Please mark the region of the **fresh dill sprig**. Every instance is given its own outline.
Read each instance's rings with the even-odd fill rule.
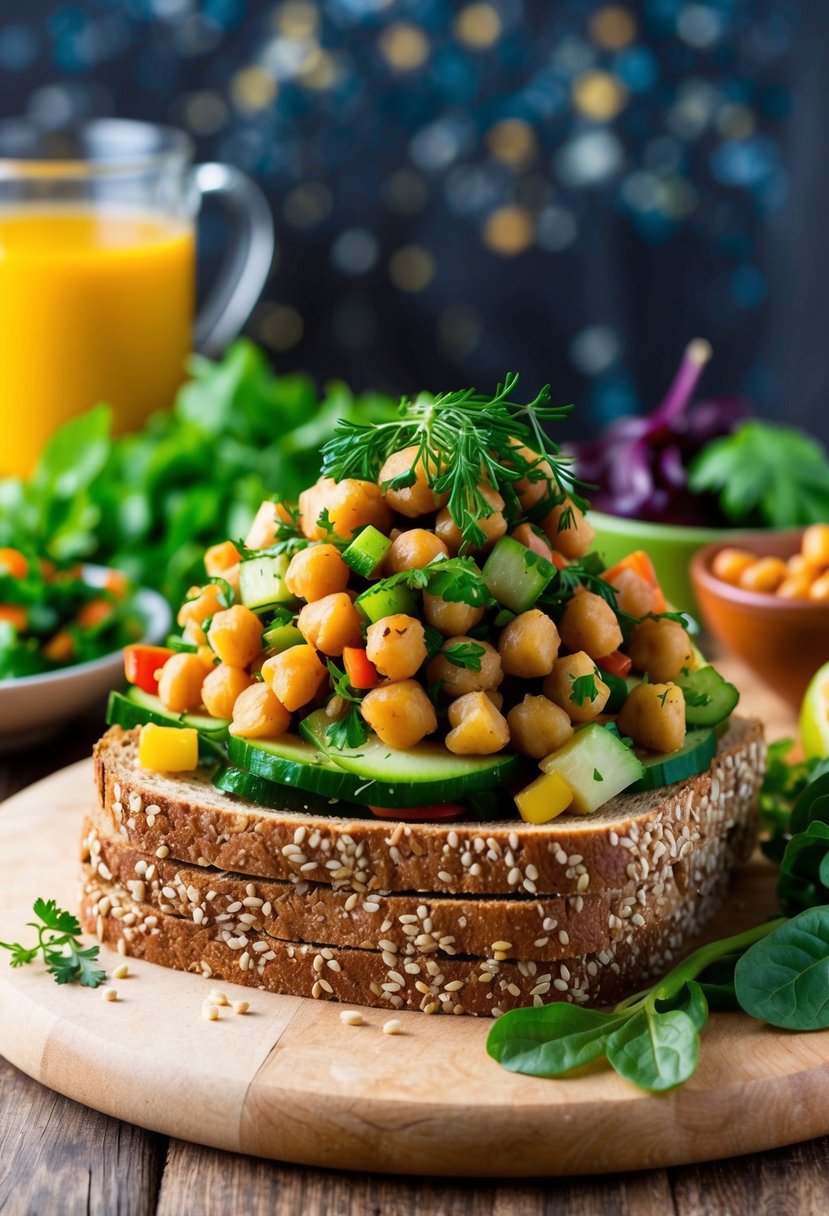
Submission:
[[[510,372],[491,397],[469,389],[432,396],[425,394],[401,402],[398,420],[363,426],[343,419],[322,450],[322,474],[339,480],[353,478],[376,481],[387,457],[408,447],[415,448],[412,464],[388,484],[397,489],[412,484],[419,466],[436,494],[448,494],[447,507],[467,547],[483,546],[486,538],[479,524],[495,510],[481,491],[486,483],[500,492],[505,501],[505,513],[511,523],[521,514],[514,483],[523,479],[548,482],[551,505],[563,502],[566,494],[583,510],[588,505],[579,493],[570,458],[561,455],[559,446],[546,435],[543,424],[565,419],[572,406],[549,406],[550,386],[545,386],[533,401],[523,405],[510,400],[520,377]],[[538,456],[525,456],[523,446]]]

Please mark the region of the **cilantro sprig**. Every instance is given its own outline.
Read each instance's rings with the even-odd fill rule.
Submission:
[[[469,389],[434,396],[423,394],[401,403],[396,420],[366,426],[343,420],[322,450],[324,476],[377,480],[384,462],[390,455],[410,447],[415,449],[411,466],[396,476],[391,484],[396,489],[413,483],[418,466],[436,494],[448,494],[447,507],[467,546],[481,546],[487,539],[479,524],[495,510],[481,491],[486,482],[501,493],[509,519],[517,518],[521,509],[513,484],[523,479],[548,482],[551,504],[563,502],[566,492],[582,510],[587,504],[580,495],[570,461],[547,435],[543,424],[564,419],[572,407],[549,406],[550,388],[547,384],[530,403],[522,405],[510,400],[520,377],[510,372],[491,396]],[[530,449],[529,457],[521,448]]]
[[[37,932],[37,943],[32,946],[25,946],[18,942],[8,943],[0,941],[0,947],[11,952],[10,966],[17,967],[29,964],[41,954],[49,972],[59,984],[78,982],[83,986],[95,988],[106,979],[106,972],[97,966],[99,946],[84,947],[81,942],[81,925],[73,914],[58,907],[55,900],[37,899],[32,907],[37,920],[26,924]]]
[[[326,740],[330,746],[337,750],[343,750],[362,746],[368,738],[368,727],[360,712],[361,695],[351,685],[345,672],[329,659],[327,665],[334,694],[348,704],[344,714],[329,725],[326,730]]]

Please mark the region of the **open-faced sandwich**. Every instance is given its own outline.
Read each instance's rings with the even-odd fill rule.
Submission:
[[[542,395],[528,406],[512,403],[513,376],[490,399],[468,391],[402,403],[399,420],[366,428],[344,423],[323,450],[322,477],[293,504],[265,501],[244,542],[216,545],[205,554],[206,581],[183,603],[169,648],[127,648],[128,693],[111,696],[108,731],[96,748],[98,807],[84,829],[83,923],[126,954],[278,992],[387,1007],[495,1016],[516,1006],[566,1000],[587,1004],[611,1004],[663,970],[722,901],[732,868],[751,851],[765,753],[760,723],[730,717],[739,696],[696,649],[683,615],[671,612],[644,552],[604,570],[572,473],[543,427],[563,414]]]

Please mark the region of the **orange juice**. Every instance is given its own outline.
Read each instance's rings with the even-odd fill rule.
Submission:
[[[137,428],[150,412],[170,405],[184,374],[184,363],[191,346],[195,285],[195,239],[192,226],[156,215],[94,205],[66,207],[43,204],[0,209],[0,475],[29,475],[47,439],[62,422],[102,401],[112,404],[117,430]]]

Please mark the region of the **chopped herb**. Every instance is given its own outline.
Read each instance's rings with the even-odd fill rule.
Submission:
[[[327,666],[331,680],[333,692],[344,700],[358,704],[362,699],[358,692],[351,685],[345,672],[336,666],[332,659],[327,659]]]
[[[0,947],[11,952],[11,966],[17,967],[31,962],[41,953],[48,969],[59,985],[78,981],[82,986],[97,987],[106,979],[106,972],[96,965],[99,954],[99,946],[83,947],[81,943],[81,925],[73,914],[59,908],[54,900],[37,899],[32,907],[37,920],[27,924],[37,932],[38,941],[33,947],[25,947],[19,943],[0,942]]]
[[[508,624],[514,619],[516,614],[508,609],[504,608],[495,616],[493,624],[497,628],[502,628]]]
[[[223,609],[229,609],[235,604],[235,593],[227,580],[220,576],[211,576],[208,582],[219,587],[219,603]]]
[[[574,704],[580,708],[588,699],[591,703],[598,695],[598,690],[595,673],[581,676],[570,676],[572,684],[571,697]]]
[[[485,652],[485,647],[474,642],[459,642],[445,648],[441,652],[446,659],[455,666],[479,672],[481,668],[481,660]]]
[[[603,782],[604,779],[602,773],[598,769],[594,768],[593,773],[593,780],[597,782]]]
[[[488,607],[494,605],[495,601],[485,584],[480,569],[472,557],[458,557],[447,559],[437,559],[425,567],[401,571],[384,579],[372,583],[372,591],[387,591],[403,584],[413,591],[425,591],[451,602],[462,602],[474,607]]]
[[[703,707],[709,705],[712,699],[710,694],[689,689],[683,689],[684,700],[686,705],[692,707]]]
[[[325,532],[329,533],[333,532],[333,524],[331,520],[329,511],[327,507],[324,507],[317,519],[316,524],[318,528]]]
[[[353,749],[362,746],[368,738],[368,727],[360,712],[359,704],[350,704],[348,709],[344,715],[330,724],[326,730],[326,739],[329,745],[336,750]]]
[[[440,631],[429,625],[424,626],[424,640],[428,657],[431,658],[439,652],[444,641],[444,638]]]
[[[657,693],[657,698],[660,702],[662,707],[664,708],[670,689],[666,688],[662,693]]]

